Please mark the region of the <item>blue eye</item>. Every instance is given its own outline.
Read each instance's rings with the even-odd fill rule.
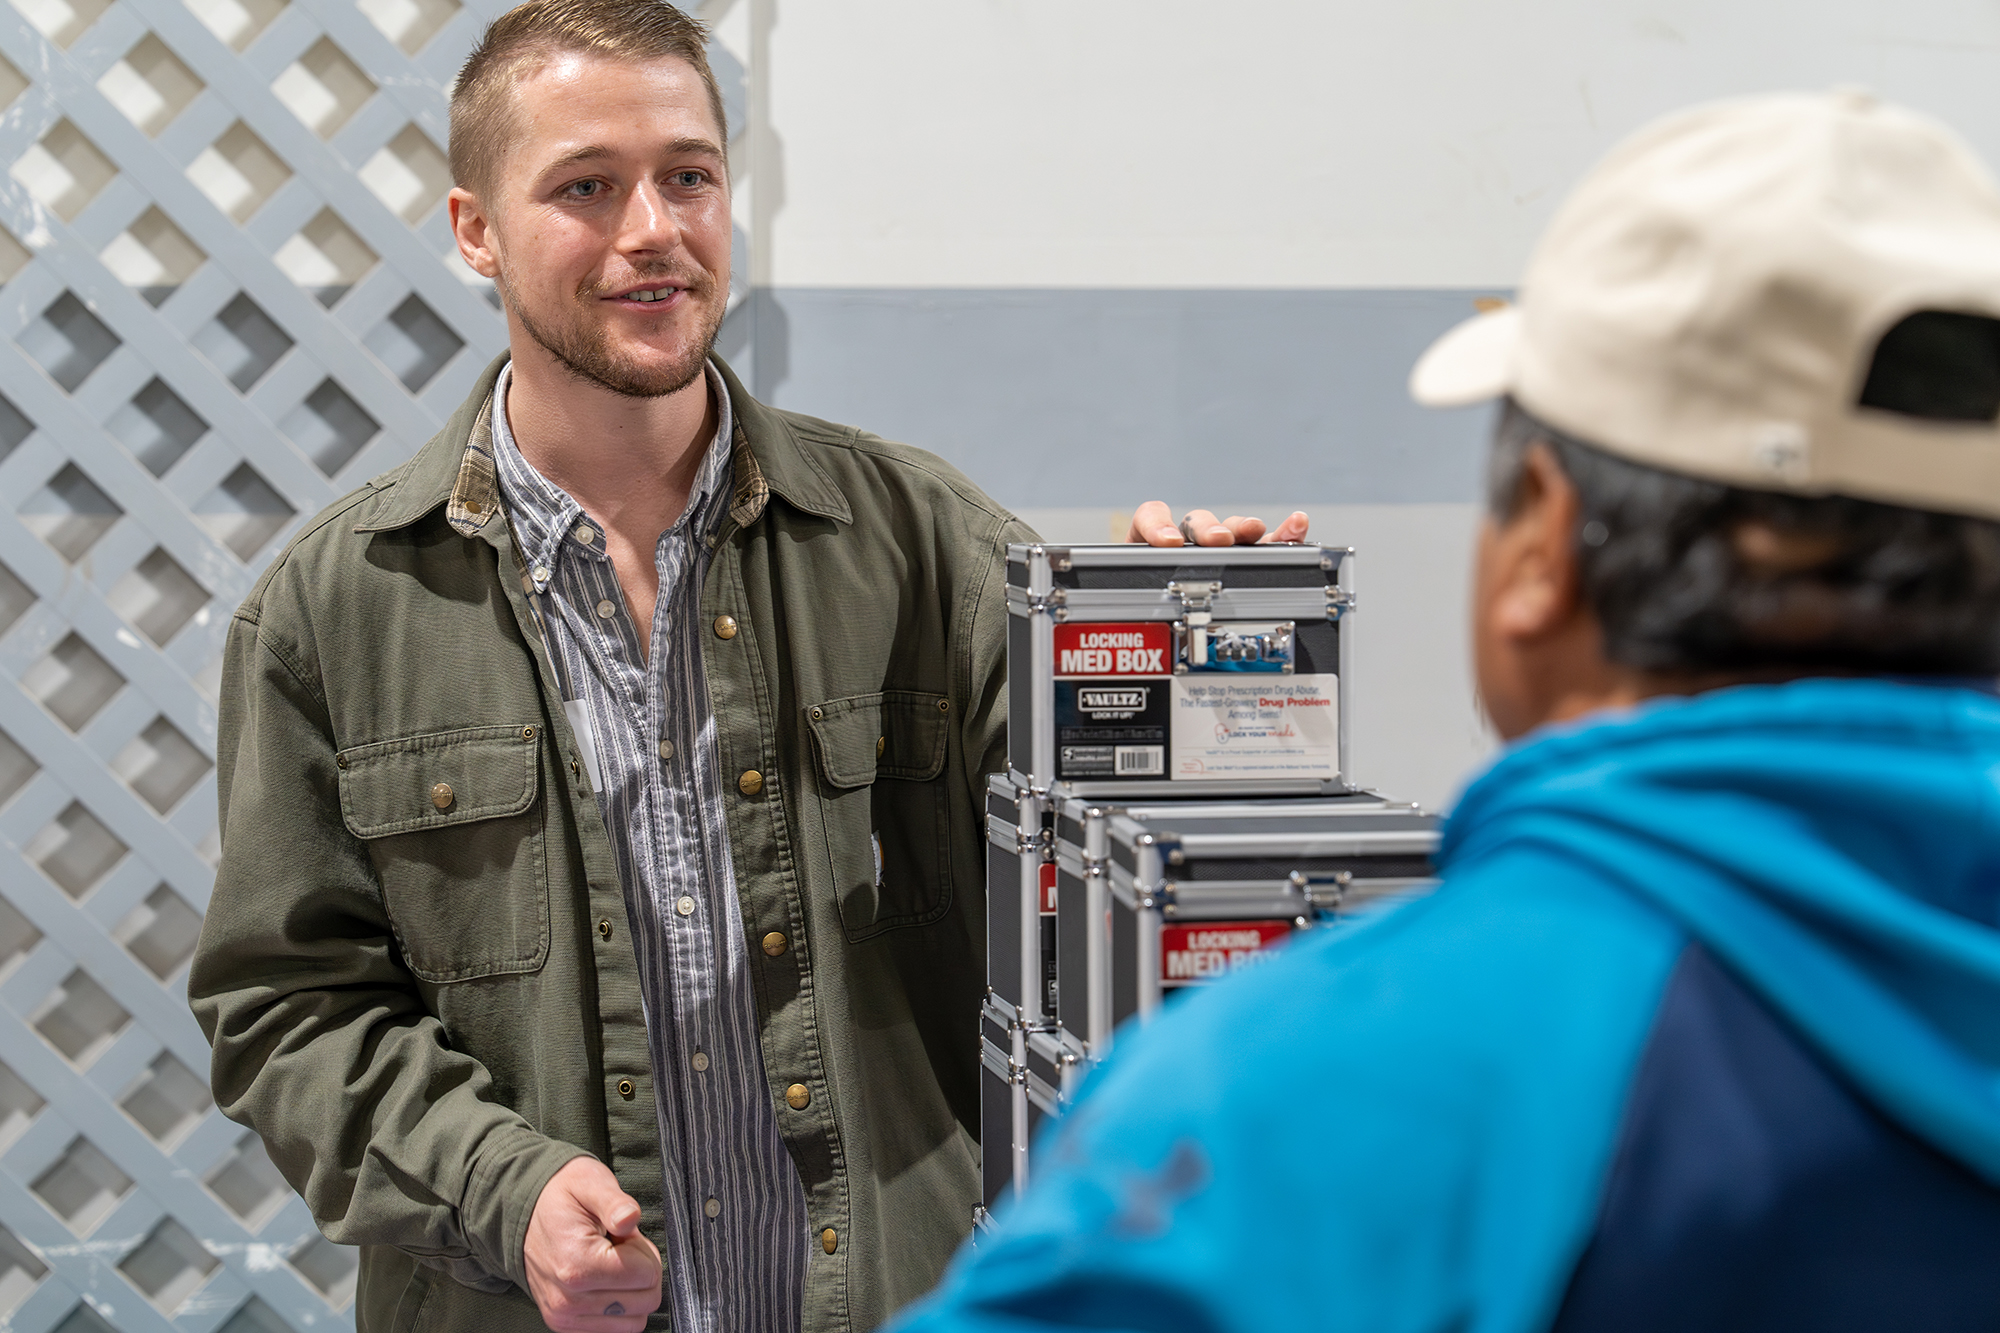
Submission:
[[[595,180],[586,180],[573,183],[566,189],[576,197],[589,198],[600,192],[602,188],[602,183]]]

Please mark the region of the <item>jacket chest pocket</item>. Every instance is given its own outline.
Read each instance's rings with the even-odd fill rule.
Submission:
[[[821,778],[819,804],[839,911],[849,939],[858,942],[896,927],[926,924],[943,916],[951,906],[949,782],[943,778],[948,750],[949,701],[945,696],[915,691],[887,691],[820,703],[805,710]]]
[[[538,970],[549,953],[549,925],[545,803],[538,801],[541,726],[527,723],[439,732],[339,751],[341,809],[348,829],[368,846],[406,965],[418,978],[434,984]]]

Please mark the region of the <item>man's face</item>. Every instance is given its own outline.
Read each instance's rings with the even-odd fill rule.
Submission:
[[[677,58],[632,63],[564,52],[515,87],[517,138],[501,160],[485,200],[454,191],[454,222],[468,263],[501,285],[517,358],[538,349],[577,379],[632,397],[655,397],[681,389],[700,375],[726,308],[730,259],[730,200],[722,137],[698,71]]]

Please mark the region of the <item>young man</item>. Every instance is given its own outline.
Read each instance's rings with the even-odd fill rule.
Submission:
[[[231,627],[219,735],[224,855],[189,994],[214,1048],[213,1086],[226,1113],[254,1127],[331,1238],[364,1246],[357,1315],[361,1329],[629,1331],[648,1324],[700,1331],[865,1328],[933,1283],[976,1203],[976,1011],[983,973],[982,783],[1003,760],[1003,547],[1032,535],[958,473],[922,451],[758,404],[710,350],[726,304],[730,233],[725,124],[698,23],[652,0],[538,0],[499,19],[467,63],[453,94],[451,217],[463,256],[503,292],[511,347],[418,457],[320,514],[260,581]],[[1190,516],[1204,543],[1258,538],[1261,523]],[[1180,542],[1161,505],[1145,508],[1152,539]]]
[[[1966,147],[1929,121],[1852,94],[1720,103],[1665,120],[1616,150],[1570,199],[1543,240],[1514,309],[1473,320],[1428,352],[1412,384],[1432,404],[1503,396],[1473,603],[1477,679],[1496,727],[1517,744],[1467,790],[1448,825],[1436,894],[1352,930],[1330,930],[1267,967],[1191,999],[1127,1043],[1048,1141],[1032,1187],[903,1328],[913,1333],[998,1329],[1491,1331],[1970,1330],[2000,1328],[2000,709],[2000,193]]]

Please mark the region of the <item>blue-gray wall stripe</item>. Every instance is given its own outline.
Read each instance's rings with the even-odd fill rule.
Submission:
[[[752,388],[766,402],[847,423],[930,449],[956,464],[1010,507],[1130,505],[1141,491],[1175,496],[1290,497],[1337,503],[1467,502],[1476,499],[1488,409],[1431,412],[1410,403],[1405,386],[1411,364],[1434,338],[1473,312],[1473,299],[1492,290],[1332,289],[1315,290],[843,289],[781,287],[757,289],[730,319],[720,346],[726,358],[749,362]]]

